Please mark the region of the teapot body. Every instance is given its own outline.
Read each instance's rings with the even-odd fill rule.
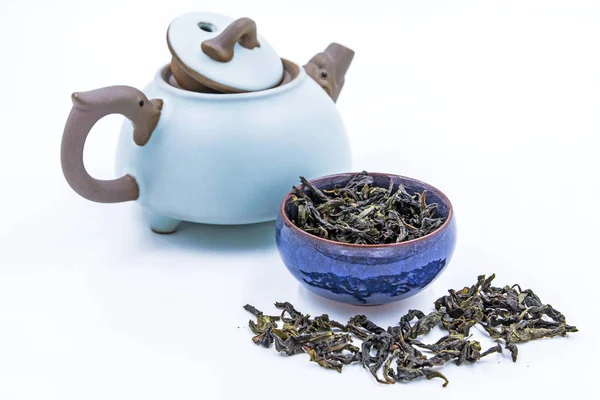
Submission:
[[[258,92],[235,94],[215,94],[197,93],[179,89],[168,84],[169,68],[164,66],[144,90],[146,96],[163,100],[162,114],[150,140],[143,146],[136,145],[132,139],[133,127],[129,120],[123,123],[118,144],[116,167],[118,175],[127,174],[135,178],[139,186],[139,204],[148,209],[155,215],[175,220],[214,224],[239,224],[256,223],[275,219],[281,199],[298,180],[300,175],[310,178],[352,170],[350,146],[345,129],[334,102],[301,68],[298,76],[292,81],[276,88]]]

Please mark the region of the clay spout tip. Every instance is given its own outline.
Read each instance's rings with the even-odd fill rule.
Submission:
[[[345,76],[354,57],[354,51],[338,43],[331,43],[325,51],[314,56],[304,67],[308,75],[312,77],[326,92],[330,96],[334,102],[336,102],[343,87],[345,82]]]
[[[353,50],[343,45],[336,42],[331,42],[333,43],[330,43],[325,51],[329,53],[334,52],[336,52],[344,54],[350,57],[353,57],[355,53]]]
[[[346,74],[353,60],[355,53],[354,51],[338,43],[331,43],[324,52],[330,55],[334,62],[335,67],[336,71],[336,76],[338,80],[344,79],[345,74]]]

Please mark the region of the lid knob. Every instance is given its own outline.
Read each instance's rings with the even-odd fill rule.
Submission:
[[[251,92],[270,89],[280,84],[284,74],[282,61],[274,49],[265,38],[258,34],[255,22],[247,18],[235,19],[222,15],[204,12],[193,12],[178,17],[170,23],[167,33],[167,41],[175,66],[172,71],[175,78],[184,89],[192,90],[204,87],[220,93],[236,93]]]
[[[234,47],[237,42],[243,47],[250,50],[260,46],[257,36],[257,29],[256,24],[252,19],[246,18],[240,18],[232,23],[219,35],[211,39],[203,41],[201,45],[202,51],[212,59],[219,62],[228,62],[232,60],[234,55]]]

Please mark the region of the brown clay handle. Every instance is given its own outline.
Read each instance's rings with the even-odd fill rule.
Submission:
[[[87,92],[73,93],[72,98],[73,106],[66,123],[61,146],[61,162],[64,175],[67,181],[74,191],[88,200],[104,203],[114,203],[135,200],[139,197],[139,187],[135,179],[130,174],[114,180],[99,180],[92,177],[87,173],[83,161],[83,148],[88,135],[95,123],[105,116],[112,114],[121,114],[128,118],[134,126],[134,142],[141,146],[147,143],[159,120],[162,107],[162,100],[156,99],[150,100],[141,92],[133,87],[123,86],[112,86]]]
[[[252,49],[256,47],[261,47],[258,41],[256,23],[252,20],[248,18],[240,18],[232,23],[219,35],[211,39],[204,41],[201,45],[202,51],[212,59],[221,62],[229,62],[233,57],[235,44],[239,42],[241,46],[247,49]]]

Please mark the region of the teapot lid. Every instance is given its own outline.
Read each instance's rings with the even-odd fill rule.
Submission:
[[[243,18],[236,20],[226,16],[205,12],[193,12],[181,16],[172,21],[167,32],[167,42],[174,60],[189,76],[203,85],[220,92],[228,93],[258,91],[275,87],[281,83],[284,73],[282,61],[273,48],[263,37],[257,34],[256,25],[251,19]]]

